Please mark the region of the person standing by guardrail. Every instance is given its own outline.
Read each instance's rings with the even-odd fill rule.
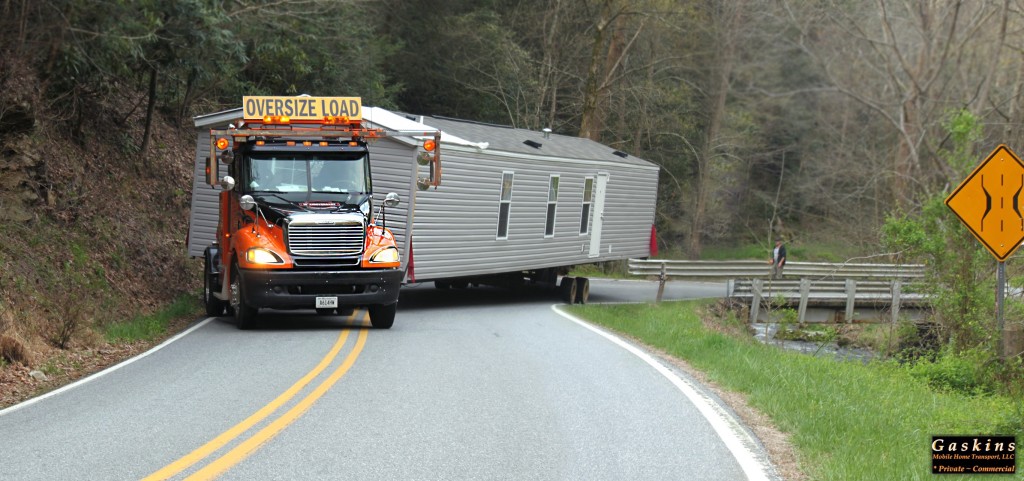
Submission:
[[[782,279],[783,269],[786,262],[786,249],[781,239],[776,239],[775,246],[772,252],[772,256],[769,263],[772,265],[771,274],[771,279]]]

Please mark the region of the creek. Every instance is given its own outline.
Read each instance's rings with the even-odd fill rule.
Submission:
[[[821,357],[829,357],[838,360],[857,360],[865,363],[875,358],[877,354],[867,349],[842,347],[838,346],[834,340],[824,340],[819,342],[776,339],[775,335],[781,325],[777,323],[755,323],[750,325],[754,332],[754,337],[762,343],[810,355]]]

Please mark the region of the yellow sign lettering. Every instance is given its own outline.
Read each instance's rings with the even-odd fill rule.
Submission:
[[[288,116],[293,121],[322,121],[326,117],[335,117],[346,116],[350,120],[361,120],[361,97],[292,97],[270,96],[244,96],[243,101],[243,119],[248,120],[260,120],[267,116]]]

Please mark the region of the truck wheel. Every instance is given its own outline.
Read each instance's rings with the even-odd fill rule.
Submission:
[[[249,306],[245,303],[244,286],[241,282],[237,265],[232,265],[230,290],[231,296],[231,304],[233,309],[237,327],[243,330],[251,329],[255,325],[258,308]]]
[[[577,294],[577,285],[576,278],[570,277],[563,277],[560,282],[559,287],[562,300],[567,304],[571,304],[575,302]]]
[[[207,316],[222,316],[226,305],[226,302],[213,296],[213,292],[216,287],[215,275],[211,273],[212,269],[209,263],[209,259],[204,256],[204,303]]]
[[[397,309],[397,303],[387,305],[377,305],[369,306],[368,310],[372,326],[378,329],[390,329],[393,325]]]
[[[589,279],[581,277],[576,279],[576,292],[574,302],[578,304],[586,304],[588,300],[589,296]]]

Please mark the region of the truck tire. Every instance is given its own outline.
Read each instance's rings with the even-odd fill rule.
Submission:
[[[576,278],[566,276],[561,279],[559,286],[561,299],[568,304],[572,304],[575,302],[577,294],[577,285]]]
[[[252,328],[255,324],[258,312],[258,308],[247,305],[245,301],[244,285],[240,281],[239,271],[236,263],[232,265],[231,278],[231,283],[230,287],[232,307],[234,311],[234,315],[238,329],[247,330]]]
[[[576,292],[574,302],[578,304],[586,304],[588,300],[589,296],[589,279],[587,278],[581,277],[576,279]]]
[[[390,329],[393,325],[397,309],[397,303],[385,305],[377,305],[369,306],[368,308],[371,324],[374,328],[381,329]]]
[[[204,256],[204,303],[207,316],[221,316],[224,312],[227,303],[224,301],[213,296],[213,292],[217,287],[215,280],[216,275],[212,273],[212,267],[208,256]]]
[[[434,285],[436,289],[445,290],[450,288],[451,287],[451,283],[447,281],[443,281],[437,280],[439,281],[434,281]]]

